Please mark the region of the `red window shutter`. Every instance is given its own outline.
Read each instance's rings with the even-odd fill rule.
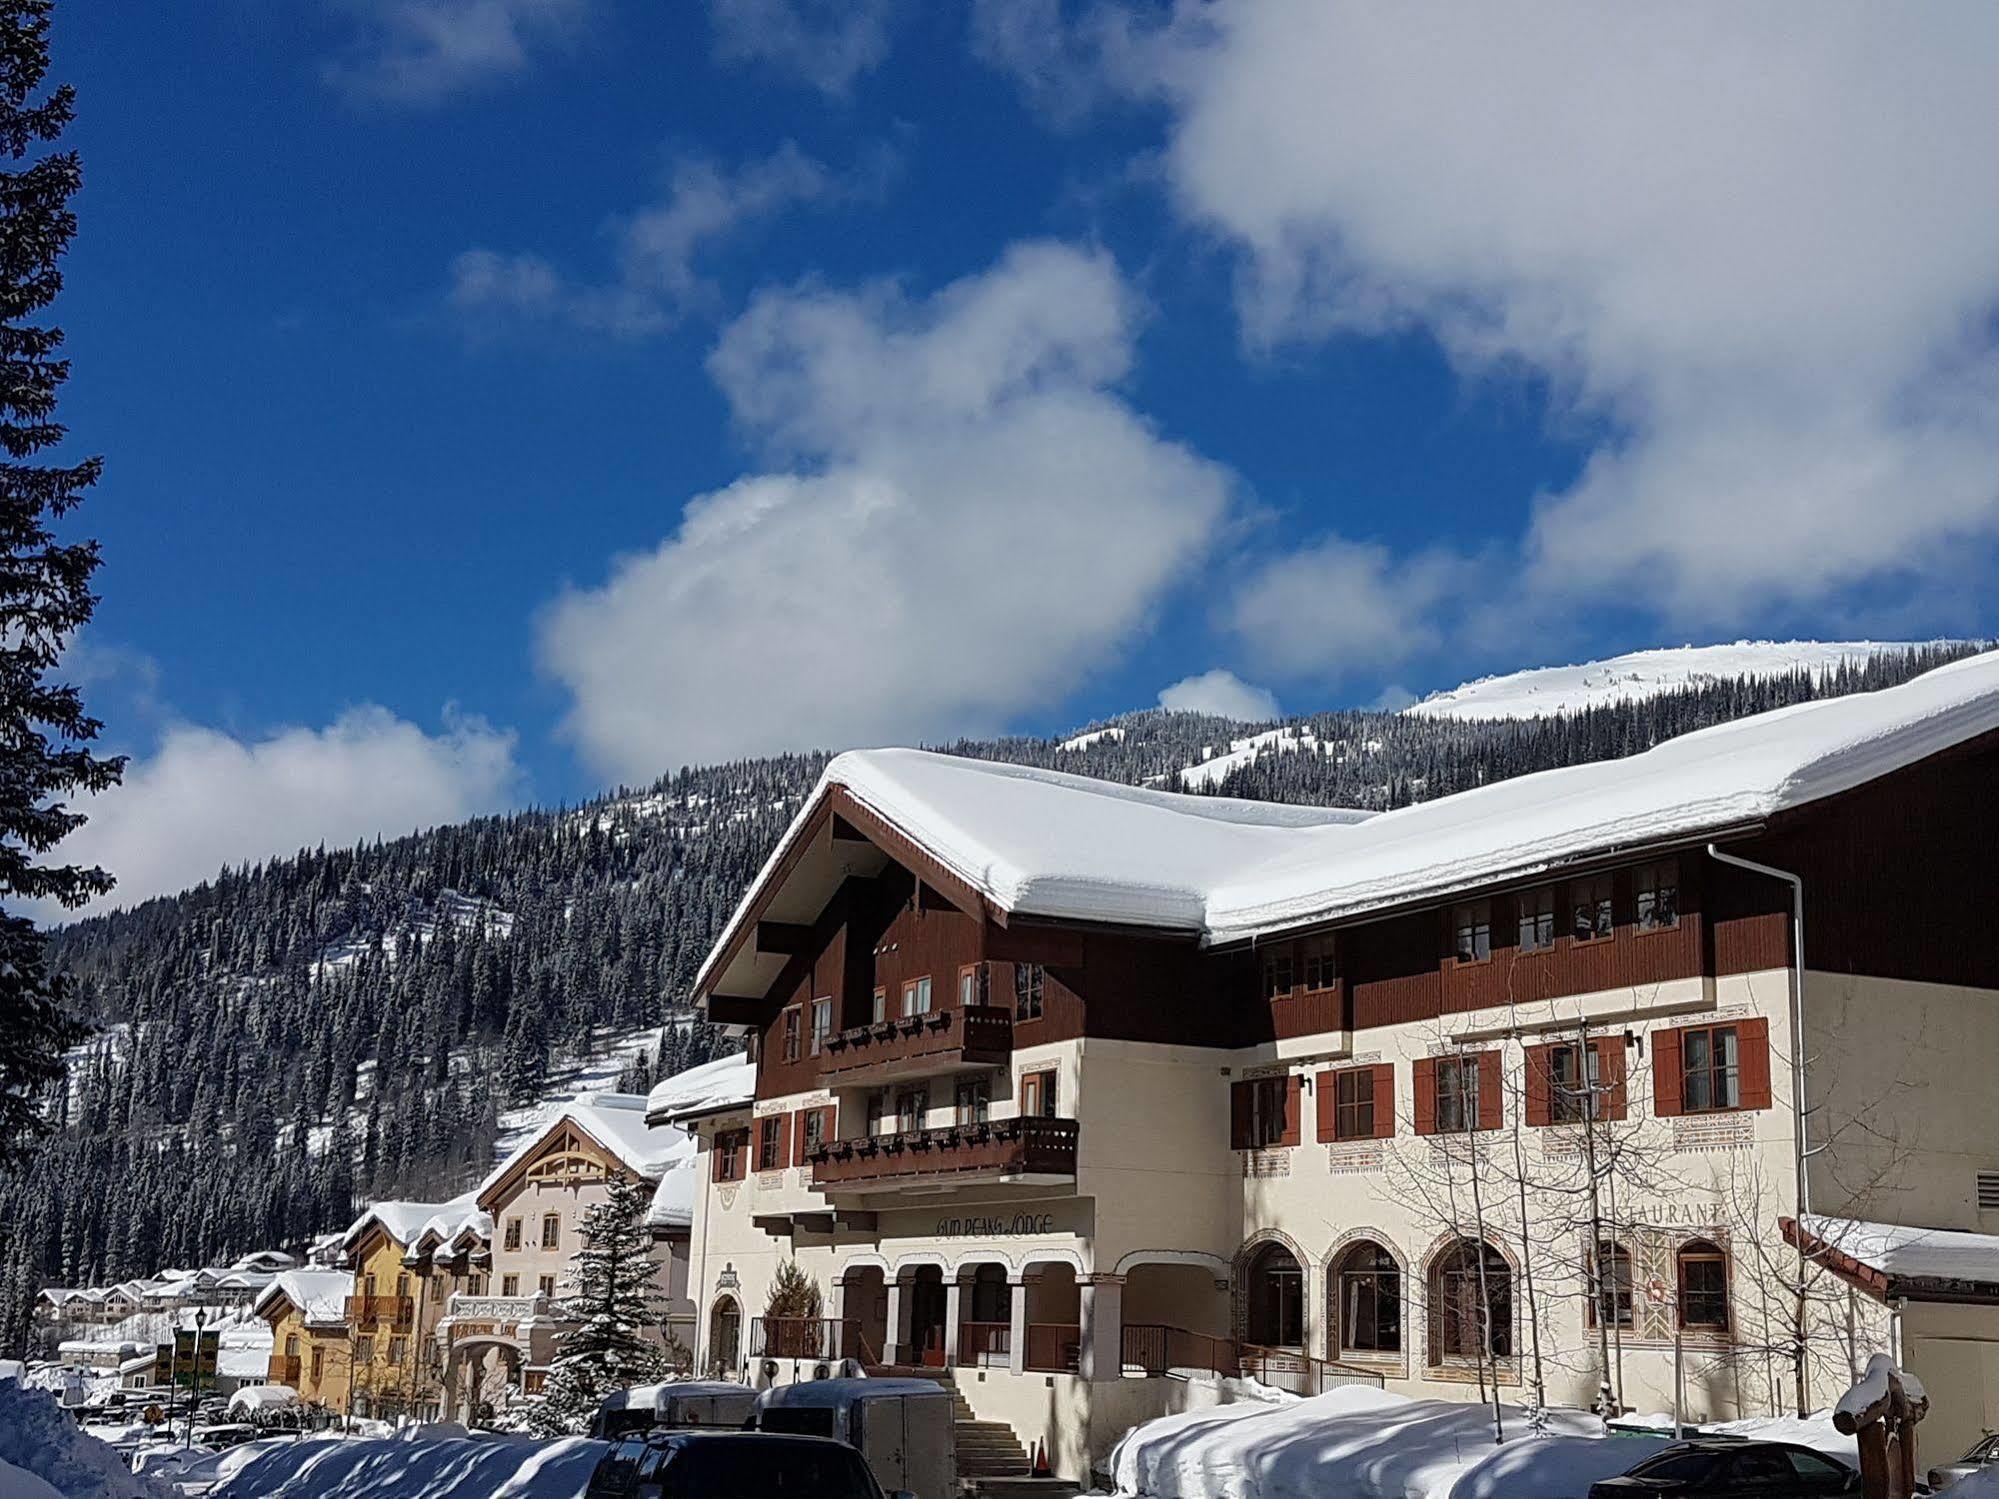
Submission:
[[[1656,1117],[1678,1117],[1684,1113],[1683,1094],[1683,1056],[1680,1029],[1655,1030],[1651,1035],[1654,1081],[1654,1113]]]
[[[1478,1130],[1497,1130],[1503,1125],[1503,1087],[1501,1075],[1501,1053],[1495,1049],[1478,1054]]]
[[[1628,1110],[1626,1041],[1621,1037],[1613,1037],[1595,1043],[1598,1056],[1599,1086],[1603,1088],[1603,1118],[1612,1121],[1625,1120]]]
[[[1738,1022],[1738,1048],[1740,1107],[1746,1110],[1770,1109],[1772,1103],[1771,1082],[1771,1053],[1768,1021],[1763,1018]]]
[[[791,1154],[793,1161],[801,1165],[805,1164],[806,1144],[805,1140],[806,1122],[814,1110],[799,1110],[792,1117],[792,1126],[790,1131],[791,1147]]]
[[[1535,1045],[1524,1048],[1526,1123],[1534,1128],[1553,1124],[1551,1077],[1554,1045]],[[1484,1092],[1484,1082],[1481,1076],[1481,1099]]]
[[[726,1180],[723,1170],[723,1156],[720,1146],[721,1142],[718,1136],[711,1140],[711,1181],[718,1183]]]
[[[784,1124],[779,1133],[778,1169],[788,1169],[793,1157],[792,1136],[801,1127],[799,1123],[803,1116],[803,1111],[798,1111],[786,1116]]]
[[[1417,1135],[1430,1135],[1436,1132],[1436,1063],[1434,1058],[1417,1058],[1413,1065],[1414,1103],[1414,1130]]]
[[[1231,1086],[1231,1149],[1248,1149],[1251,1124],[1251,1082],[1237,1082]]]
[[[1379,1064],[1372,1067],[1373,1081],[1374,1137],[1380,1139],[1393,1138],[1395,1131],[1394,1097],[1395,1091],[1393,1064]]]
[[[1332,1142],[1336,1134],[1337,1073],[1332,1070],[1323,1070],[1316,1075],[1315,1086],[1317,1129],[1317,1139],[1321,1142]]]
[[[1295,1073],[1286,1078],[1283,1132],[1279,1142],[1284,1147],[1299,1145],[1301,1139],[1302,1087],[1302,1078]]]

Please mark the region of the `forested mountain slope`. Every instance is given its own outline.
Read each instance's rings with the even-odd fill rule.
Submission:
[[[628,1087],[706,1058],[717,1039],[687,1012],[688,987],[711,940],[826,761],[816,753],[691,769],[575,809],[523,811],[352,848],[307,850],[59,931],[51,958],[71,973],[100,1035],[76,1057],[57,1135],[0,1189],[0,1351],[20,1345],[32,1291],[42,1284],[86,1284],[220,1259],[346,1223],[358,1198],[447,1195],[463,1189],[489,1164],[502,1110],[540,1096],[555,1064],[651,1029],[659,1040],[628,1069]],[[1264,726],[1162,711],[1137,712],[1068,741],[1021,738],[947,746],[956,753],[1234,796],[1382,809],[1553,766],[1627,755],[1687,730],[1808,698],[1890,685],[1974,648],[1946,645],[1883,653],[1833,672],[1744,677],[1556,717],[1483,721],[1343,710]]]

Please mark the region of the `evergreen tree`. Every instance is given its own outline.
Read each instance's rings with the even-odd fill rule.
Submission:
[[[823,1304],[820,1288],[798,1265],[795,1260],[787,1260],[780,1264],[768,1290],[764,1316],[771,1320],[816,1321],[821,1319]]]
[[[525,1416],[528,1429],[543,1437],[582,1433],[603,1400],[615,1391],[665,1378],[671,1367],[667,1352],[642,1334],[660,1323],[665,1297],[655,1283],[660,1263],[650,1255],[651,1235],[644,1222],[651,1199],[641,1183],[620,1177],[613,1180],[606,1200],[587,1209],[580,1231],[580,1246],[570,1264],[569,1293],[560,1304],[559,1316],[578,1325],[561,1338],[541,1399]]]
[[[72,117],[73,89],[63,84],[37,99],[48,69],[47,33],[52,0],[0,0],[0,149],[19,166],[0,171],[0,528],[0,902],[51,900],[73,907],[110,889],[111,878],[101,869],[41,861],[83,818],[64,798],[105,789],[118,780],[123,760],[96,756],[87,746],[101,726],[85,713],[77,689],[48,680],[67,644],[94,611],[90,581],[100,558],[95,541],[59,542],[52,524],[69,512],[99,475],[99,459],[55,466],[32,459],[62,441],[66,431],[54,418],[58,389],[69,373],[60,330],[33,321],[62,288],[58,264],[76,228],[69,202],[81,179],[75,152],[53,151],[28,159],[36,147],[56,141]],[[62,1075],[62,1053],[88,1034],[68,1010],[64,981],[45,963],[45,937],[20,913],[0,909],[0,1158],[15,1153],[46,1125],[37,1097]]]

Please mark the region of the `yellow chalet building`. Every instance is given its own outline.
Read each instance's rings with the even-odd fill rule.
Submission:
[[[649,1225],[662,1270],[656,1282],[667,1301],[665,1314],[651,1334],[667,1346],[691,1350],[693,1310],[687,1291],[687,1253],[693,1206],[694,1144],[678,1126],[647,1124],[645,1097],[595,1092],[568,1101],[469,1195],[491,1236],[475,1281],[450,1295],[435,1328],[445,1415],[469,1421],[519,1395],[538,1393],[567,1324],[560,1318],[560,1301],[569,1291],[570,1262],[580,1246],[583,1220],[590,1208],[604,1201],[613,1179],[638,1181],[653,1194]]]
[[[491,1223],[468,1194],[447,1203],[392,1201],[370,1205],[344,1235],[340,1248],[353,1277],[345,1314],[350,1336],[350,1412],[360,1417],[435,1419],[444,1406],[443,1364],[437,1350],[436,1330],[453,1295],[483,1288],[483,1271],[472,1261],[483,1254]]]
[[[701,1366],[768,1381],[838,1356],[948,1378],[980,1420],[1004,1423],[1079,1480],[1134,1421],[1221,1397],[1243,1373],[1306,1391],[1355,1382],[1416,1396],[1617,1407],[1718,1419],[1829,1405],[1873,1352],[1890,1352],[1929,1384],[1925,1448],[1955,1452],[1999,1419],[1999,1364],[1999,957],[1990,910],[1999,810],[1999,652],[1883,690],[1786,708],[1687,734],[1631,757],[1532,774],[1375,815],[1174,794],[915,750],[837,756],[742,900],[696,980],[699,1007],[748,1043],[747,1086],[666,1087],[650,1117],[694,1129],[700,1144],[691,1262]],[[538,1185],[528,1163],[480,1193],[511,1242],[566,1232],[564,1164]],[[760,1315],[786,1261],[821,1286],[822,1322],[780,1327]]]
[[[347,1318],[354,1277],[344,1270],[300,1269],[280,1272],[258,1297],[253,1311],[271,1325],[272,1339],[268,1383],[293,1388],[304,1404],[344,1414],[348,1411],[352,1379],[352,1345]]]

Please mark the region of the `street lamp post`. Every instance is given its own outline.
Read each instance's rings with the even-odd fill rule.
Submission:
[[[194,1317],[196,1335],[193,1352],[193,1369],[190,1388],[187,1424],[187,1446],[192,1446],[192,1431],[199,1395],[203,1334],[207,1314],[205,1307],[197,1307]]]

